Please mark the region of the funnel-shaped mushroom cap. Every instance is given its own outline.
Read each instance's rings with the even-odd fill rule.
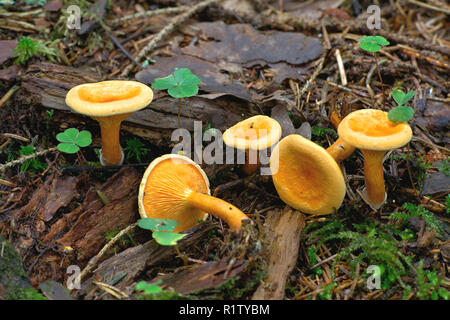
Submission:
[[[81,84],[72,88],[66,95],[66,103],[76,112],[93,117],[103,117],[122,114],[128,114],[141,109],[148,105],[153,100],[153,92],[149,87],[142,83],[135,81],[110,80],[101,82]]]
[[[281,126],[277,121],[267,116],[259,115],[258,116],[254,116],[240,122],[226,130],[223,134],[223,140],[226,145],[237,149],[248,150],[246,149],[261,150],[266,149],[278,142],[281,136]]]
[[[316,215],[325,214],[330,214],[339,208],[345,196],[346,188],[343,176],[339,167],[334,159],[322,147],[299,135],[289,135],[280,141],[274,149],[270,159],[270,166],[273,173],[272,178],[277,191],[281,199],[290,206],[303,212]]]
[[[359,149],[383,151],[398,148],[404,145],[410,141],[412,136],[412,131],[410,127],[407,123],[394,123],[388,119],[388,113],[384,111],[373,109],[363,109],[352,112],[343,119],[338,128],[338,133],[341,138],[348,143]]]
[[[198,220],[204,220],[208,214],[190,205],[185,201],[191,192],[210,194],[209,181],[203,170],[192,160],[184,156],[173,154],[168,154],[153,160],[145,172],[141,182],[138,197],[139,212],[142,218],[156,218],[176,220],[179,224],[174,231],[178,232],[186,230],[198,224]]]

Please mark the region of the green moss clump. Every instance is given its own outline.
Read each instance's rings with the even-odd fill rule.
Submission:
[[[47,299],[31,286],[30,281],[24,269],[23,269],[21,256],[17,252],[10,243],[0,236],[0,298],[3,294],[7,300],[45,300]]]

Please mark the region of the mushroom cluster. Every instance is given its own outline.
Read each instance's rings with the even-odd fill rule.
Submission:
[[[270,167],[275,188],[281,199],[290,206],[305,213],[316,215],[330,214],[338,209],[342,203],[346,193],[345,181],[338,163],[351,155],[356,148],[360,149],[364,157],[365,186],[364,199],[372,208],[377,209],[386,201],[382,162],[387,151],[404,145],[410,141],[412,132],[408,124],[391,122],[384,111],[372,109],[363,109],[351,113],[337,124],[339,139],[326,149],[297,134],[290,135],[279,141],[282,134],[281,126],[277,121],[267,116],[254,116],[237,123],[224,132],[223,140],[226,145],[245,151],[246,156],[243,171],[247,174],[252,174],[258,169],[259,163],[258,151],[275,146],[270,158]],[[210,195],[209,181],[204,171],[190,158],[176,154],[167,154],[152,161],[145,172],[139,188],[138,201],[139,212],[142,218],[157,218],[174,220],[178,222],[175,232],[181,232],[193,227],[203,220],[210,214],[222,219],[234,230],[240,230],[243,221],[250,220],[248,216],[232,204]],[[100,159],[102,165],[121,165],[125,157],[119,142],[120,123],[132,113],[147,106],[153,100],[153,92],[149,87],[139,82],[113,80],[79,85],[73,88],[67,93],[66,102],[74,111],[91,117],[100,123],[102,144]]]

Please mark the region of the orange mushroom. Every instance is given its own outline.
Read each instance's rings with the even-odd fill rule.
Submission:
[[[66,94],[66,104],[70,106],[73,111],[86,115],[99,122],[101,130],[102,146],[100,157],[100,161],[102,165],[119,165],[123,163],[124,155],[119,140],[119,135],[121,122],[134,112],[147,106],[153,100],[153,92],[149,87],[141,83],[134,81],[111,80],[95,83],[82,84],[74,87]]]
[[[281,126],[277,121],[267,116],[257,115],[244,120],[227,129],[223,134],[223,140],[226,145],[237,149],[244,150],[246,154],[245,163],[242,170],[247,174],[252,174],[259,168],[259,160],[258,151],[266,149],[278,142],[281,136]]]
[[[343,119],[338,128],[338,134],[345,142],[355,147],[360,149],[364,157],[365,192],[363,192],[366,202],[374,209],[379,209],[386,199],[387,195],[385,191],[383,168],[383,158],[387,151],[396,148],[403,146],[411,140],[412,135],[412,131],[410,127],[407,123],[397,123],[391,122],[388,118],[388,113],[384,111],[373,109],[363,109],[352,112]]]
[[[316,215],[330,214],[339,208],[342,203],[345,196],[346,190],[345,182],[341,171],[333,157],[322,147],[299,135],[294,134],[286,137],[281,140],[274,149],[270,159],[270,165],[272,172],[272,179],[278,194],[283,201],[290,206],[305,213]]]
[[[189,158],[181,155],[173,154],[168,154],[153,160],[145,172],[139,188],[138,200],[139,212],[142,218],[155,218],[176,220],[179,223],[173,232],[181,232],[193,227],[206,218],[209,213],[225,221],[233,229],[237,231],[241,229],[242,220],[251,220],[240,209],[225,201],[210,195],[209,181],[204,171],[193,161]]]

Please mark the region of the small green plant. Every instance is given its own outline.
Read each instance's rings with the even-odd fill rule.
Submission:
[[[321,292],[320,292],[318,296],[320,300],[331,300],[332,298],[332,292],[331,292],[337,285],[337,283],[333,282],[328,285],[323,287],[324,290]]]
[[[174,71],[173,74],[163,78],[156,78],[151,87],[156,90],[167,90],[169,95],[174,98],[178,98],[178,128],[180,128],[181,99],[194,96],[197,94],[199,89],[198,86],[201,82],[201,79],[195,75],[187,68],[179,68]]]
[[[17,288],[15,292],[13,293],[9,293],[7,296],[9,300],[48,300],[47,298],[38,292],[35,288],[31,287],[27,288]]]
[[[86,130],[80,131],[75,128],[70,128],[56,135],[56,139],[60,142],[57,147],[58,150],[65,153],[72,154],[77,153],[80,149],[80,147],[85,147],[89,146],[92,142],[92,136],[90,132]]]
[[[305,228],[304,233],[308,240],[306,241],[317,241],[317,246],[326,243],[336,245],[336,241],[339,241],[339,251],[333,263],[332,270],[332,276],[334,276],[335,265],[340,261],[346,261],[354,273],[358,263],[364,261],[370,265],[378,265],[382,273],[382,288],[389,288],[395,280],[404,286],[400,277],[407,273],[411,258],[410,256],[405,256],[398,248],[400,241],[395,238],[392,234],[385,231],[379,227],[378,223],[367,220],[358,224],[354,223],[350,226],[346,226],[336,218],[330,217],[329,221],[310,224]]]
[[[136,291],[141,291],[147,295],[150,295],[157,294],[163,291],[163,289],[157,285],[160,284],[161,284],[162,281],[160,280],[154,284],[151,284],[144,281],[140,281],[140,282],[136,284]]]
[[[120,238],[117,242],[121,245],[136,245],[136,243],[130,233],[128,233],[120,237]],[[114,238],[120,231],[121,230],[111,230],[106,233],[105,238],[108,242]],[[115,254],[117,249],[115,246],[114,249]]]
[[[82,172],[86,183],[86,175],[85,164],[86,160],[80,151],[80,148],[89,146],[92,142],[92,136],[90,132],[86,130],[80,131],[75,128],[70,128],[56,135],[56,139],[60,142],[57,146],[57,149],[63,153],[72,154],[76,153],[78,158],[79,163],[82,169]]]
[[[447,194],[446,199],[445,197],[446,213],[449,214],[450,214],[450,194]]]
[[[440,285],[444,282],[438,275],[436,270],[432,271],[428,270],[423,270],[423,260],[419,260],[418,267],[416,270],[416,279],[418,290],[417,297],[422,300],[437,300],[441,298],[445,300],[449,300],[450,292]]]
[[[15,61],[16,64],[24,64],[35,55],[42,55],[46,57],[51,61],[59,60],[59,51],[56,47],[56,41],[52,42],[44,42],[41,40],[34,40],[27,37],[22,37],[19,41],[15,49],[14,50],[13,57],[17,57]]]
[[[34,158],[28,160],[23,163],[22,164],[20,170],[22,172],[32,171],[33,172],[39,172],[46,169],[46,164],[42,163],[38,158]],[[31,145],[27,145],[29,146],[21,146],[19,151],[19,155],[22,156],[26,156],[35,153],[35,147]]]
[[[317,258],[317,256],[314,247],[312,247],[312,246],[308,248],[308,256],[310,261],[310,265],[312,266],[318,263]],[[314,267],[313,272],[319,276],[321,276],[323,272],[322,271],[320,268],[315,268]]]
[[[381,50],[381,48],[390,44],[388,40],[381,36],[364,36],[358,40],[361,49],[365,50],[365,51],[373,53],[374,58],[379,79],[381,84],[381,88],[383,97],[383,108],[385,109],[386,98],[384,90],[384,86],[380,70],[377,56],[377,52]]]
[[[448,159],[446,159],[446,160],[442,162],[442,164],[438,169],[438,171],[444,173],[444,175],[449,176],[450,174],[450,165]]]
[[[46,128],[47,132],[48,132],[50,128],[50,124],[53,118],[54,113],[54,109],[51,109],[46,111],[47,115],[46,120]]]
[[[390,44],[384,37],[380,36],[365,36],[357,40],[360,42],[360,48],[368,52],[376,52],[381,51],[382,47],[386,46]]]
[[[126,147],[124,147],[124,151],[126,154],[126,159],[129,160],[133,155],[140,164],[142,161],[142,157],[146,156],[149,150],[149,149],[145,148],[143,143],[138,139],[134,137],[133,138],[126,141]]]
[[[411,203],[405,203],[401,208],[407,211],[401,211],[393,213],[389,216],[389,220],[395,220],[403,224],[410,218],[415,217],[419,217],[423,219],[427,225],[429,227],[433,229],[442,234],[444,231],[438,219],[434,215],[434,214],[426,209],[420,205],[418,206]]]
[[[135,290],[142,294],[136,298],[146,300],[171,300],[188,299],[192,299],[189,297],[181,294],[175,291],[171,288],[167,290],[164,290],[159,286],[162,282],[162,280],[158,280],[157,282],[153,283],[148,283],[144,281],[141,281],[136,284]]]
[[[389,111],[388,115],[388,119],[393,122],[398,123],[402,122],[406,122],[412,119],[414,114],[414,110],[411,107],[403,105],[416,95],[414,90],[409,92],[405,93],[401,90],[397,89],[394,89],[392,95],[398,106]]]
[[[322,137],[328,135],[333,136],[331,137],[336,138],[338,137],[337,132],[333,129],[329,128],[325,128],[314,126],[312,129],[311,134],[314,136]]]

